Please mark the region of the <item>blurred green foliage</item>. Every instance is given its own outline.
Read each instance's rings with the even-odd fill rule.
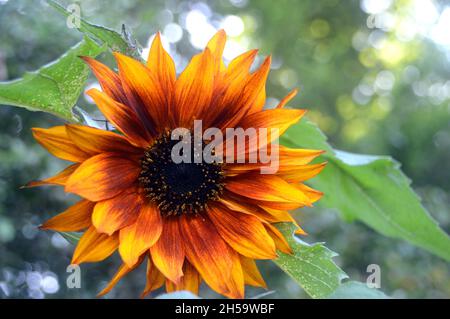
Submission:
[[[145,48],[154,32],[161,30],[180,70],[216,28],[225,27],[231,36],[225,56],[230,57],[245,49],[259,48],[262,56],[272,53],[274,61],[268,84],[268,104],[272,105],[294,87],[300,87],[301,93],[290,105],[309,109],[309,116],[327,135],[332,145],[347,151],[374,154],[390,154],[400,162],[429,211],[448,233],[450,229],[450,104],[450,46],[441,30],[448,4],[443,1],[430,1],[432,7],[423,6],[424,1],[410,0],[395,1],[384,0],[340,1],[336,0],[308,1],[271,0],[167,1],[128,0],[120,2],[86,0],[65,2],[81,4],[81,13],[87,20],[119,30],[124,22]],[[62,122],[51,115],[2,106],[0,115],[0,297],[42,298],[47,297],[93,297],[111,276],[119,265],[117,257],[100,264],[82,266],[82,289],[66,289],[66,270],[73,247],[57,234],[38,231],[36,225],[63,209],[76,199],[55,188],[18,190],[20,186],[33,179],[49,176],[65,164],[51,157],[31,139],[30,128],[36,126],[47,127]],[[382,237],[360,223],[346,224],[333,212],[315,207],[295,213],[309,235],[303,239],[308,242],[325,241],[330,249],[339,253],[338,264],[354,279],[364,281],[368,274],[365,270],[369,264],[379,264],[382,272],[381,290],[394,297],[450,298],[450,267],[448,263],[405,242]],[[55,59],[82,38],[78,31],[67,28],[65,19],[42,1],[0,0],[0,81],[17,78]],[[275,291],[270,297],[300,298],[306,296],[295,283],[270,263],[264,261],[261,266],[270,288]],[[110,297],[135,297],[144,284],[144,269],[126,277]],[[82,96],[77,105],[98,115],[90,101]],[[248,296],[255,296],[263,291],[249,289]],[[112,63],[110,57],[104,56],[105,62]],[[97,85],[92,77],[89,85]]]

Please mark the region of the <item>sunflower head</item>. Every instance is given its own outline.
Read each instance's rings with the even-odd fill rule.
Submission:
[[[43,224],[40,228],[61,231],[84,231],[73,255],[72,264],[101,261],[118,251],[123,263],[110,283],[100,294],[106,294],[125,275],[143,263],[147,262],[147,282],[143,296],[164,285],[167,291],[188,290],[197,293],[202,280],[217,293],[233,298],[244,298],[244,284],[265,288],[265,283],[255,264],[256,259],[276,259],[278,250],[291,254],[289,244],[273,224],[280,222],[296,223],[298,233],[303,233],[288,211],[312,204],[321,197],[321,193],[305,185],[304,181],[319,173],[325,164],[309,164],[323,151],[287,148],[276,144],[276,138],[304,115],[304,110],[283,108],[297,92],[291,92],[273,109],[263,109],[265,102],[265,84],[270,68],[270,57],[266,58],[256,71],[250,72],[257,50],[244,53],[225,65],[222,59],[226,33],[219,31],[210,41],[204,51],[194,56],[186,68],[177,76],[173,60],[163,47],[159,33],[155,36],[146,65],[120,53],[114,53],[117,63],[118,73],[92,58],[84,57],[101,85],[102,90],[92,89],[88,92],[113,129],[107,130],[76,124],[68,124],[45,129],[33,128],[34,138],[53,155],[74,163],[55,176],[28,184],[32,186],[48,184],[58,185],[81,198],[79,202]],[[232,129],[245,131],[244,139],[239,142],[238,135],[226,135]],[[275,163],[277,169],[270,174],[263,174],[263,169]],[[263,159],[263,154],[270,155],[270,163]],[[202,126],[199,130],[195,125],[200,121]]]
[[[139,181],[147,197],[158,206],[160,213],[164,216],[187,214],[192,213],[196,214],[204,211],[208,202],[218,200],[223,188],[223,182],[224,176],[222,163],[207,163],[203,161],[195,164],[191,138],[188,139],[190,155],[187,161],[178,163],[174,162],[172,151],[178,142],[172,139],[170,132],[162,134],[145,152],[141,163],[142,169],[139,176]]]

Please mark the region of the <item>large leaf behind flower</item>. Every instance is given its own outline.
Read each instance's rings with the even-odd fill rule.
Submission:
[[[293,255],[286,254],[282,252],[278,252],[279,257],[274,262],[289,275],[304,289],[307,294],[313,298],[325,298],[338,299],[343,298],[350,299],[369,298],[373,299],[388,298],[384,293],[379,290],[374,288],[370,288],[365,284],[360,282],[350,281],[342,283],[343,280],[348,278],[345,272],[338,267],[331,258],[337,256],[337,254],[325,247],[322,243],[308,244],[297,238],[294,234],[295,226],[291,223],[279,223],[275,225],[282,233],[293,250]]]
[[[74,120],[72,109],[81,93],[87,79],[89,72],[87,65],[78,56],[89,56],[94,57],[104,51],[104,47],[100,46],[92,40],[86,37],[78,44],[69,50],[57,60],[45,66],[34,72],[28,72],[21,78],[13,81],[0,83],[0,104],[22,107],[32,111],[42,111],[53,114],[67,120],[72,121]]]
[[[374,156],[353,154],[341,151],[333,150],[327,142],[325,137],[317,127],[307,120],[303,121],[292,127],[281,137],[281,143],[288,146],[321,149],[328,151],[322,157],[329,162],[325,169],[315,178],[310,183],[325,194],[319,203],[327,207],[338,209],[342,217],[348,221],[359,220],[363,222],[385,236],[404,239],[445,259],[450,261],[450,238],[439,226],[422,205],[419,198],[410,187],[411,181],[400,171],[400,164],[388,156]]]
[[[87,36],[103,45],[105,45],[112,51],[117,51],[134,57],[138,59],[141,59],[139,52],[140,48],[138,44],[135,40],[131,39],[131,35],[126,32],[125,27],[123,27],[123,35],[122,35],[115,31],[105,27],[93,24],[80,17],[76,17],[80,23],[78,30]],[[47,0],[49,4],[59,12],[70,19],[73,14],[67,10],[57,2],[53,0]]]
[[[282,233],[293,250],[293,255],[286,254],[282,252],[278,252],[279,256],[274,262],[283,270],[293,278],[305,291],[309,295],[314,298],[323,298],[331,294],[341,285],[341,281],[348,276],[331,260],[338,255],[324,246],[320,242],[310,245],[302,241],[294,236],[294,225],[290,223],[280,223],[276,226]]]
[[[328,299],[386,299],[390,298],[378,289],[374,288],[370,288],[365,284],[360,282],[350,281],[345,283],[344,283],[337,288],[334,292],[326,297]]]
[[[0,104],[22,107],[32,111],[44,111],[70,121],[77,121],[72,110],[83,89],[89,73],[88,66],[77,56],[88,56],[95,57],[108,48],[113,51],[118,51],[139,58],[139,46],[124,29],[124,35],[104,27],[95,25],[79,17],[80,21],[79,31],[85,34],[83,41],[76,46],[70,49],[60,58],[34,72],[27,73],[20,79],[0,84]],[[55,1],[47,0],[50,5],[67,17],[72,14]]]

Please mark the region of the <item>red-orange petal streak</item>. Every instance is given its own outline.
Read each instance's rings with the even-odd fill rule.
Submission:
[[[176,78],[176,71],[174,62],[171,57],[166,51],[162,45],[160,33],[158,32],[155,37],[153,41],[152,45],[150,49],[147,63],[147,67],[154,73],[156,78],[161,85],[167,97],[171,96],[175,84]],[[171,99],[168,99],[166,101],[170,103]]]
[[[66,125],[66,130],[69,136],[76,145],[82,150],[91,154],[107,152],[115,152],[136,153],[141,149],[132,146],[126,138],[113,132],[99,129],[93,127],[71,124]]]
[[[298,183],[312,178],[321,172],[325,168],[326,163],[321,163],[317,164],[293,166],[288,168],[284,167],[283,169],[278,172],[278,175],[288,182],[293,183]]]
[[[214,66],[214,74],[216,78],[218,77],[220,72],[224,70],[225,68],[224,64],[222,60],[222,56],[226,41],[226,34],[224,30],[219,30],[210,40],[207,45],[207,47],[210,51],[212,55]]]
[[[122,87],[120,77],[113,71],[108,67],[100,62],[90,57],[81,57],[90,67],[98,80],[102,90],[112,98],[120,103],[127,104],[127,99]]]
[[[254,61],[257,54],[258,50],[250,50],[238,56],[231,61],[228,66],[225,77],[225,81],[234,81],[238,82],[243,80],[249,73],[250,68]]]
[[[95,203],[86,200],[82,200],[68,208],[67,210],[52,218],[48,220],[42,225],[41,224],[40,229],[49,229],[62,232],[67,231],[79,231],[87,228],[91,226],[91,217],[93,209]]]
[[[72,192],[92,201],[99,201],[111,198],[133,185],[137,180],[140,170],[139,163],[128,159],[114,153],[103,153],[90,158],[82,163],[72,174],[67,181],[65,188],[66,192]]]
[[[230,246],[241,254],[250,258],[263,259],[272,259],[276,258],[275,244],[270,236],[269,236],[262,223],[257,217],[247,214],[240,213],[229,209],[224,206],[215,204],[208,208],[208,215],[222,237]]]
[[[113,52],[117,61],[120,77],[131,90],[131,92],[134,96],[136,98],[144,104],[139,107],[145,107],[145,114],[150,117],[155,125],[160,125],[163,121],[166,115],[167,105],[167,101],[166,96],[171,93],[164,90],[163,83],[159,82],[154,73],[146,66],[140,62],[132,58],[117,52]]]
[[[270,70],[271,60],[271,56],[268,56],[261,66],[259,70],[252,74],[252,78],[249,83],[250,89],[253,89],[257,93],[256,98],[254,102],[249,111],[249,115],[250,114],[261,111],[264,106],[266,98],[266,91],[265,87],[267,78]]]
[[[291,100],[297,95],[298,91],[297,89],[294,89],[285,96],[279,103],[276,107],[277,108],[282,108]]]
[[[294,184],[294,186],[305,194],[311,201],[313,203],[317,201],[323,196],[323,192],[316,190],[304,184],[300,183],[301,184]]]
[[[143,206],[142,198],[138,194],[131,192],[124,192],[110,199],[98,202],[95,206],[92,217],[92,222],[98,232],[110,235],[122,228],[130,225],[134,223],[138,217]]]
[[[81,162],[88,158],[90,155],[79,148],[73,143],[67,134],[65,126],[56,126],[48,129],[38,128],[32,128],[33,135],[36,140],[53,155],[59,158],[73,162]]]
[[[281,232],[274,226],[270,224],[265,224],[265,226],[268,232],[274,241],[277,248],[278,249],[283,252],[287,254],[292,254],[293,252],[288,243]]]
[[[209,219],[183,215],[181,218],[181,231],[185,246],[187,258],[198,271],[207,284],[218,293],[225,294],[229,291],[227,284],[231,277],[231,270],[234,260],[237,256],[228,246],[218,233],[214,226]]]
[[[258,269],[256,264],[254,260],[241,255],[240,260],[244,276],[245,285],[246,284],[256,287],[260,287],[267,288],[267,286],[261,274]]]
[[[183,275],[183,263],[185,259],[185,251],[181,234],[180,233],[178,216],[173,218],[165,218],[163,221],[163,229],[160,238],[154,245],[150,247],[151,256],[154,263],[157,267],[168,279],[177,284]]]
[[[163,226],[162,225],[162,219],[159,210],[151,204],[143,202],[139,215],[134,223],[120,230],[120,241],[119,252],[124,262],[129,266],[131,266],[135,264],[140,256],[152,246],[159,238],[161,234]]]
[[[103,234],[97,232],[94,226],[91,226],[83,235],[80,239],[74,252],[71,264],[79,264],[85,262],[98,262],[103,260],[110,256],[117,249],[119,242],[118,236],[116,235],[110,236]]]
[[[214,76],[214,65],[210,51],[207,47],[205,51],[193,57],[190,63],[177,79],[175,90],[175,101],[179,117],[178,126],[183,127],[190,128],[193,119],[200,119],[204,113],[204,111],[210,104],[212,96],[214,84],[213,78]]]
[[[246,203],[245,198],[241,196],[231,196],[228,192],[221,195],[219,200],[221,203],[231,210],[247,214],[253,215],[257,217],[263,221],[275,222],[280,221],[273,216],[264,209],[252,204]]]
[[[97,296],[98,297],[104,296],[112,290],[120,280],[130,272],[137,268],[142,262],[144,258],[140,258],[142,259],[132,267],[128,267],[125,263],[122,264],[114,276],[108,284]]]
[[[64,186],[71,175],[79,166],[81,164],[72,164],[57,174],[51,177],[38,181],[32,181],[28,183],[25,187],[33,187],[51,184],[54,185]]]
[[[282,203],[284,202],[301,203],[305,205],[311,205],[311,201],[309,199],[304,193],[278,176],[266,174],[267,175],[255,174],[248,174],[246,175],[242,175],[238,178],[226,182],[225,188],[232,192],[252,199],[271,202],[278,202]]]
[[[143,123],[134,111],[134,110],[127,106],[114,100],[106,94],[96,89],[90,89],[85,93],[90,96],[107,119],[120,131],[127,137],[132,144],[136,146],[146,148],[152,140],[152,137],[145,128]]]
[[[201,280],[200,276],[197,271],[190,263],[186,261],[183,267],[184,276],[180,278],[179,282],[176,284],[169,280],[166,280],[166,288],[167,292],[171,292],[175,291],[186,290],[191,292],[197,295],[199,290],[199,287]]]
[[[160,272],[154,264],[149,255],[147,266],[147,270],[146,274],[147,278],[146,285],[141,295],[141,298],[143,298],[148,294],[164,285],[165,279],[164,275]]]

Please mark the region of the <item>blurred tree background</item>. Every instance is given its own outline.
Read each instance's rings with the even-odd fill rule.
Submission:
[[[224,55],[228,60],[248,49],[260,48],[259,63],[265,55],[273,54],[273,65],[269,78],[267,107],[271,107],[292,88],[300,87],[300,94],[290,103],[291,107],[308,108],[310,117],[325,132],[334,147],[348,151],[372,154],[389,154],[402,163],[403,170],[412,179],[414,189],[420,194],[427,209],[446,231],[450,231],[450,42],[450,3],[446,1],[418,0],[332,0],[310,1],[279,0],[159,1],[130,0],[126,1],[85,0],[61,2],[66,6],[72,3],[80,4],[82,17],[90,21],[119,30],[123,22],[142,45],[145,58],[154,33],[161,30],[165,44],[176,61],[178,71],[184,68],[191,56],[204,46],[217,29],[224,28],[230,37]],[[35,113],[13,107],[1,106],[0,115],[0,298],[56,298],[94,297],[112,276],[120,263],[117,255],[100,264],[82,266],[82,289],[66,288],[67,271],[73,246],[57,233],[38,231],[37,226],[51,216],[62,211],[76,199],[58,188],[20,189],[27,181],[49,176],[63,168],[64,164],[47,153],[32,139],[30,127],[47,127],[61,123],[59,119],[43,113]],[[381,289],[396,298],[450,298],[450,267],[447,262],[403,241],[385,238],[360,223],[345,223],[336,212],[318,207],[294,213],[310,235],[303,239],[308,242],[325,241],[328,247],[341,255],[335,260],[354,279],[366,281],[368,264],[380,264],[382,277]],[[0,0],[0,81],[12,80],[55,59],[81,39],[81,34],[66,26],[66,20],[43,1],[19,0]],[[262,262],[261,266],[274,298],[303,298],[307,296],[284,273],[269,262]],[[138,296],[145,283],[144,269],[140,269],[123,280],[108,297],[126,298]],[[78,105],[93,114],[100,116],[88,98],[81,95]],[[265,290],[248,289],[247,297],[257,296]],[[102,59],[113,66],[112,58],[104,54]],[[200,296],[216,296],[205,288]],[[99,86],[92,77],[87,85]]]

